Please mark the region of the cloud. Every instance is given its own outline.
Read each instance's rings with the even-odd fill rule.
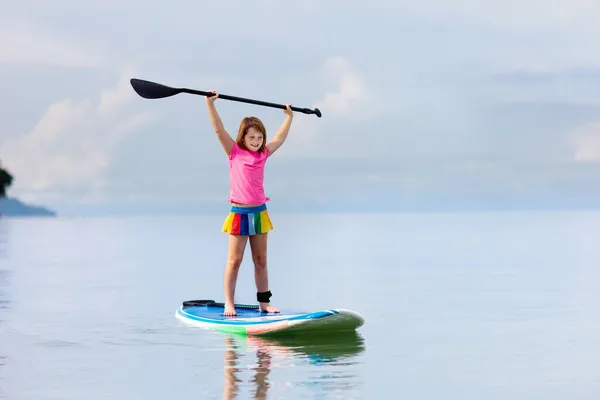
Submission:
[[[138,112],[132,109],[132,100],[135,95],[129,85],[127,77],[123,77],[115,89],[102,92],[96,101],[89,99],[64,99],[49,106],[44,115],[28,134],[4,142],[0,148],[0,154],[4,164],[10,167],[16,177],[14,185],[15,190],[53,191],[58,189],[67,190],[77,187],[93,188],[105,185],[104,176],[111,164],[111,153],[127,136],[153,121],[155,117],[147,112]]]
[[[318,108],[323,114],[323,118],[318,118],[313,115],[296,115],[290,135],[289,143],[285,147],[286,154],[295,155],[306,155],[308,151],[312,156],[333,155],[326,150],[321,148],[322,143],[341,140],[342,145],[347,135],[346,126],[349,124],[360,123],[375,117],[386,110],[381,105],[374,90],[367,86],[363,77],[346,57],[334,56],[327,59],[320,67],[319,71],[324,87],[328,88],[320,99],[313,104],[311,108]]]
[[[362,78],[359,75],[352,67],[349,61],[345,58],[339,56],[328,59],[324,64],[322,69],[325,77],[328,82],[337,85],[336,91],[332,92],[326,93],[323,99],[315,104],[319,109],[326,110],[330,115],[347,117],[352,116],[365,105],[365,98],[368,93]]]
[[[22,19],[4,17],[0,19],[0,64],[39,64],[66,67],[98,67],[105,61],[105,57],[87,44],[81,43],[74,37],[63,37],[55,33],[53,29],[45,27],[41,24]]]
[[[600,162],[600,122],[589,124],[577,128],[571,131],[569,135],[572,141],[573,151],[573,157],[575,161],[584,163],[587,162]]]

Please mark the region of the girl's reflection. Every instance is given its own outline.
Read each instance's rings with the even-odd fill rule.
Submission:
[[[254,377],[252,381],[256,387],[254,399],[266,399],[269,386],[268,376],[271,369],[271,350],[268,346],[259,344],[256,352],[257,356],[257,365],[255,369]]]
[[[240,350],[240,344],[233,336],[225,337],[226,348],[224,361],[225,367],[224,399],[230,399],[235,398],[239,392],[239,384],[241,381],[238,376],[240,370],[239,365],[239,361],[241,357]],[[254,399],[266,399],[269,386],[268,377],[271,367],[271,349],[264,343],[256,340],[253,344],[258,346],[256,351],[257,363],[254,369],[254,375],[251,381],[255,386],[255,390]],[[252,343],[251,337],[247,342]]]
[[[226,346],[224,358],[224,371],[225,375],[224,394],[224,398],[227,399],[235,398],[237,396],[239,389],[238,384],[240,381],[236,375],[241,371],[237,366],[240,355],[237,351],[239,347],[233,337],[225,337],[225,342]]]
[[[224,370],[225,369],[224,399],[234,399],[239,393],[240,377],[240,361],[243,356],[241,348],[255,348],[256,359],[257,363],[253,369],[253,376],[251,380],[254,386],[254,399],[266,399],[270,385],[268,377],[271,371],[273,358],[284,359],[296,359],[300,357],[306,359],[310,364],[315,365],[329,364],[342,358],[353,357],[364,351],[364,342],[361,336],[354,332],[339,334],[308,335],[295,337],[267,338],[252,336],[243,336],[231,334],[225,336]]]

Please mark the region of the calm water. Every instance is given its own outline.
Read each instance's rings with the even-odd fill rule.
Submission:
[[[274,304],[280,307],[311,310],[332,307],[352,308],[366,315],[366,324],[351,337],[328,337],[307,341],[274,341],[224,335],[185,325],[173,316],[183,299],[222,299],[222,273],[227,247],[226,235],[219,232],[223,217],[79,218],[0,220],[0,399],[218,399],[236,395],[240,398],[299,399],[380,399],[384,398],[453,399],[600,399],[600,213],[576,213],[522,213],[387,215],[273,215],[277,230],[271,235],[269,260]],[[253,302],[255,294],[249,251],[240,274],[236,302]]]

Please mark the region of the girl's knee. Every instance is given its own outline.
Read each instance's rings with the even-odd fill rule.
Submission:
[[[229,257],[227,262],[228,266],[234,268],[239,269],[239,268],[241,265],[243,258],[244,257],[237,257],[233,256],[235,257]]]
[[[266,268],[267,262],[267,258],[266,254],[255,254],[257,255],[253,255],[253,261],[256,268]]]

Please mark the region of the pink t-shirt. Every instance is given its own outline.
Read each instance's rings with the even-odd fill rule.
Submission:
[[[264,167],[268,158],[269,152],[268,148],[261,152],[254,152],[240,148],[236,141],[229,156],[230,176],[230,195],[227,201],[244,204],[263,204],[271,199],[265,196],[263,184],[264,180]]]

